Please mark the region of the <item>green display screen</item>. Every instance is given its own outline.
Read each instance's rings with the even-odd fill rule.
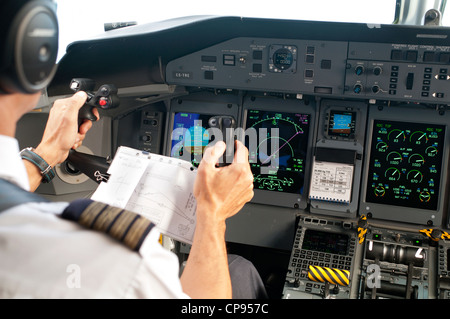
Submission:
[[[254,110],[248,110],[246,120],[246,132],[254,139],[248,139],[246,143],[249,150],[249,159],[254,178],[254,185],[255,189],[299,194],[303,194],[303,189],[310,120],[310,114],[291,113],[270,111]],[[251,135],[252,131],[255,135]]]
[[[438,202],[442,164],[445,133],[445,127],[441,125],[432,125],[417,123],[399,122],[380,120],[375,120],[373,127],[366,197],[367,202],[409,207],[431,210],[436,210]]]

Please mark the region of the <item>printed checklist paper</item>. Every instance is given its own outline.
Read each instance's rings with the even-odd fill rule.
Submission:
[[[314,161],[309,197],[313,200],[319,200],[346,204],[350,203],[351,197],[352,183],[354,166],[350,164]]]
[[[183,160],[146,152],[122,146],[118,150],[108,171],[110,175],[108,182],[101,182],[91,199],[135,212],[151,220],[162,233],[174,239],[188,244],[192,243],[196,220],[196,202],[193,192],[194,183],[197,172],[189,162]]]

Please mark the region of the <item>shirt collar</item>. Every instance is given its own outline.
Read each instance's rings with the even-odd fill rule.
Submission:
[[[28,191],[30,189],[28,177],[25,167],[19,154],[19,144],[17,139],[4,135],[0,135],[0,177],[11,182]]]

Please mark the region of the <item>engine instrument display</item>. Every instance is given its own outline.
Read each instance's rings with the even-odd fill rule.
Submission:
[[[246,121],[246,133],[248,137],[246,144],[249,150],[249,159],[254,178],[254,185],[255,189],[299,194],[303,194],[303,189],[310,119],[310,114],[274,112],[275,111],[248,110]]]
[[[438,202],[442,164],[445,132],[445,126],[439,125],[375,120],[373,127],[371,150],[366,197],[367,202],[408,207],[431,210],[436,210]]]

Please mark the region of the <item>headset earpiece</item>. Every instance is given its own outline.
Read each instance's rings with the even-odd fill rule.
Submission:
[[[20,92],[25,93],[35,93],[45,88],[51,81],[56,71],[56,63],[58,47],[58,25],[54,2],[47,0],[33,0],[29,1],[19,0],[6,0],[0,7],[0,51],[0,90],[6,93]]]

